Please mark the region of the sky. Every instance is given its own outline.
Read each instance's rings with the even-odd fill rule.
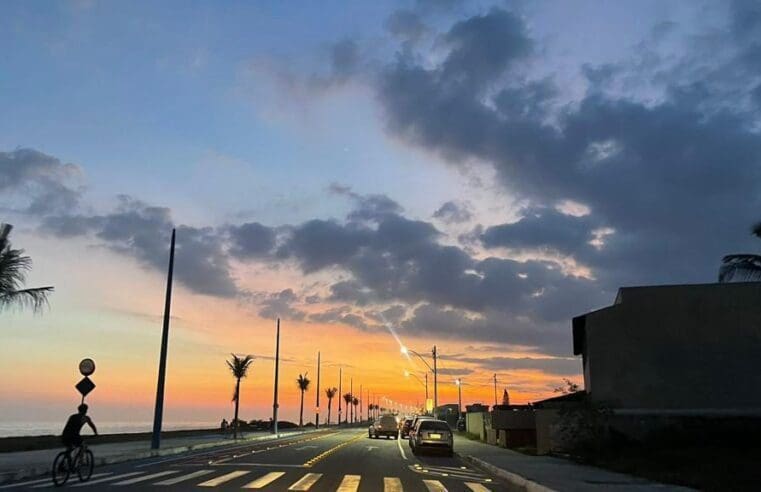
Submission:
[[[149,422],[152,418],[170,234],[178,230],[165,414],[167,422],[217,421],[230,416],[233,381],[224,364],[231,353],[256,356],[241,393],[242,418],[269,418],[272,408],[275,319],[282,321],[281,416],[298,419],[297,375],[306,371],[316,386],[316,352],[322,353],[321,388],[337,386],[340,367],[344,385],[411,406],[424,402],[424,387],[405,371],[424,377],[425,365],[400,353],[402,344],[426,355],[435,343],[440,354],[439,401],[457,403],[456,379],[461,378],[463,403],[494,403],[493,376],[518,404],[551,396],[565,378],[581,383],[581,361],[572,355],[570,318],[612,303],[619,286],[715,282],[722,255],[760,249],[748,231],[759,218],[761,171],[761,7],[754,1],[491,1],[427,0],[386,2],[121,2],[82,0],[59,2],[3,2],[0,19],[0,220],[14,225],[12,241],[35,261],[27,285],[55,285],[49,307],[38,314],[11,309],[0,313],[0,423],[59,420],[76,405],[77,362],[85,356],[96,360],[96,390],[87,398],[100,420]],[[304,408],[314,414],[316,393],[310,388]]]

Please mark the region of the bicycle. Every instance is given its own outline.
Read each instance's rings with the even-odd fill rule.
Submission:
[[[92,475],[94,466],[94,455],[83,442],[82,444],[70,450],[61,451],[54,460],[52,471],[52,478],[55,486],[63,486],[67,481],[71,473],[75,471],[81,483],[89,480]],[[73,459],[70,453],[74,453]]]

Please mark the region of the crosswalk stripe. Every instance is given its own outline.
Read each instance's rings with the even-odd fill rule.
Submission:
[[[54,483],[53,483],[51,478],[47,478],[41,481],[46,483],[43,483],[29,487],[34,489],[41,488],[50,488],[55,487]],[[92,474],[91,479],[108,476],[108,475],[112,475],[112,472],[108,472],[106,473]],[[32,482],[27,482],[19,484],[12,484],[13,487],[24,485],[31,485],[31,483],[40,483],[40,480],[36,480]],[[7,486],[3,488],[7,488]]]
[[[129,485],[158,478],[168,475],[178,473],[178,470],[169,470],[160,472],[129,479],[118,482],[111,484],[115,486],[120,486]]]
[[[384,492],[403,492],[402,484],[400,479],[396,477],[384,477]]]
[[[285,472],[271,472],[264,475],[244,486],[243,488],[260,489],[273,482],[285,474]]]
[[[306,491],[310,489],[312,485],[318,481],[322,474],[316,473],[308,473],[292,485],[290,486],[288,490],[297,491]]]
[[[154,485],[168,486],[209,474],[213,472],[213,470],[200,470],[188,474],[177,477],[175,477],[155,483]]]
[[[486,488],[486,487],[479,483],[471,482],[465,482],[465,484],[471,491],[476,492],[490,492],[490,489]]]
[[[447,492],[447,490],[441,482],[437,480],[423,480],[423,482],[429,492]]]
[[[138,475],[140,475],[144,472],[129,472],[131,473],[126,473],[118,475],[106,477],[96,480],[92,480],[85,482],[77,483],[71,487],[83,487],[101,483],[113,480],[118,480],[120,479]]]
[[[356,492],[358,488],[360,483],[361,477],[360,475],[345,475],[336,492]]]
[[[249,473],[249,471],[241,470],[237,470],[204,482],[200,483],[199,486],[206,487],[213,487],[225,483],[234,479],[240,477]]]

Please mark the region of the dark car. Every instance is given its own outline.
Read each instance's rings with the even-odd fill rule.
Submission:
[[[453,434],[447,422],[439,420],[420,420],[415,429],[414,434],[410,439],[410,444],[413,454],[417,454],[424,449],[438,450],[444,452],[449,456],[453,456]]]
[[[369,428],[368,432],[370,438],[377,438],[384,436],[387,438],[391,437],[395,439],[398,438],[398,423],[395,416],[391,415],[383,415],[374,422]]]
[[[403,421],[403,422],[401,426],[400,433],[402,438],[406,438],[409,437],[410,432],[413,421],[413,419],[412,418],[408,418]]]
[[[466,421],[464,417],[460,417],[462,418],[459,418],[456,424],[456,429],[459,431],[465,431],[466,429]]]

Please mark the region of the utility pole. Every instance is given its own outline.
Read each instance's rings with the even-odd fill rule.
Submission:
[[[458,378],[457,380],[458,392],[458,420],[462,414],[462,380]]]
[[[432,352],[434,367],[434,419],[438,419],[438,408],[437,375],[437,349],[434,344]]]
[[[353,400],[349,402],[349,411],[348,413],[350,417],[349,416],[350,423],[354,423],[354,412],[353,397],[354,399],[353,390],[353,375],[350,379],[350,394]]]
[[[496,407],[497,403],[497,376],[495,372],[493,376],[494,388],[494,404]]]
[[[160,438],[163,416],[163,408],[168,342],[172,289],[176,231],[172,228],[171,242],[166,291],[165,306],[162,334],[158,377],[154,416],[153,429],[151,444],[151,449],[159,449],[160,445]]]
[[[277,318],[276,339],[275,369],[274,380],[273,414],[273,424],[272,431],[277,437],[278,433],[278,390],[279,368],[279,352],[280,330],[280,318]]]
[[[317,371],[317,382],[316,409],[315,424],[315,428],[319,428],[320,404],[320,353],[318,350]]]
[[[342,388],[342,368],[339,367],[339,388],[338,411],[338,424],[340,427],[341,421],[342,411],[342,407],[341,403],[343,399]]]
[[[359,420],[361,423],[362,419],[363,412],[362,409],[362,397],[363,395],[362,384],[360,384],[359,399],[359,407],[358,405],[359,411]]]

